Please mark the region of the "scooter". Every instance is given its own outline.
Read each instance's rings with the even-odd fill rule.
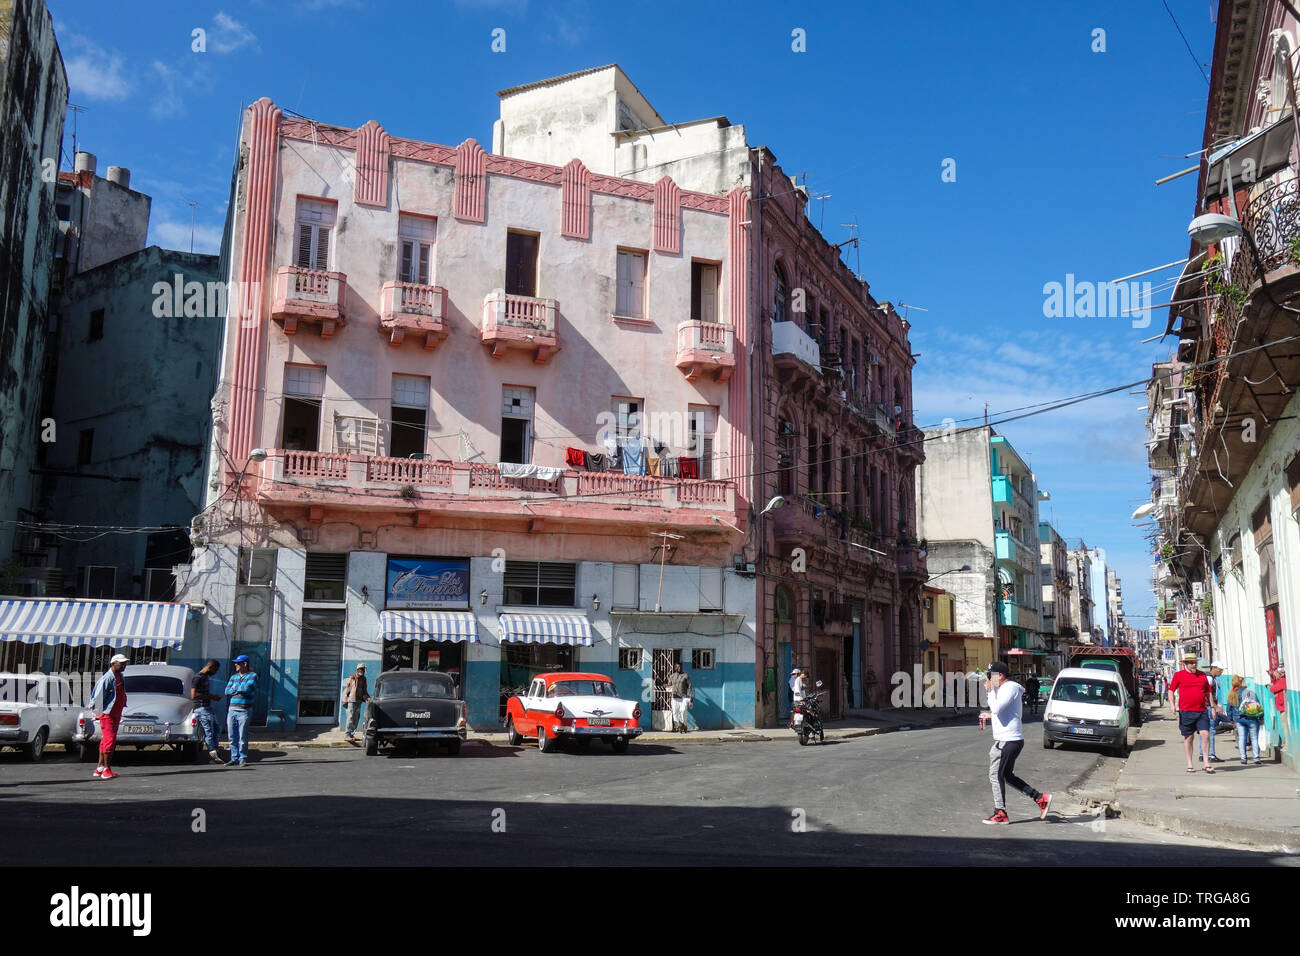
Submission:
[[[791,716],[790,728],[795,731],[801,746],[806,746],[810,738],[816,736],[819,742],[824,742],[824,734],[823,721],[819,698],[826,693],[822,690],[818,690],[801,701],[794,704]],[[824,684],[818,680],[815,685],[820,689]]]

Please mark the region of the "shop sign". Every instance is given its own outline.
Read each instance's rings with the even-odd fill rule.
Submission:
[[[388,562],[386,608],[467,608],[469,604],[469,559],[444,559],[390,558]]]

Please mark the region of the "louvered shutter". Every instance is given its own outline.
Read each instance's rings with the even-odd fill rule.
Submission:
[[[402,241],[402,248],[401,281],[409,283],[414,282],[414,270],[413,266],[414,254],[414,242],[410,241]]]
[[[317,227],[317,237],[316,260],[315,269],[319,271],[328,271],[329,252],[330,230],[328,227]]]
[[[716,323],[718,314],[717,310],[718,268],[711,265],[702,267],[700,271],[700,318],[702,322]]]
[[[305,269],[312,269],[311,250],[313,226],[303,223],[298,223],[298,232],[297,267]]]

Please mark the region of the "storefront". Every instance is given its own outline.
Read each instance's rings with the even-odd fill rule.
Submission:
[[[506,703],[509,697],[524,693],[535,675],[544,672],[578,669],[576,648],[593,644],[591,625],[587,618],[580,614],[546,613],[502,613],[499,620],[501,648],[500,699],[499,709],[500,719],[504,720]]]
[[[387,560],[385,609],[379,614],[379,639],[382,671],[404,668],[451,673],[461,687],[465,672],[464,644],[478,642],[477,622],[469,607],[470,583],[469,559],[464,558],[390,556]]]

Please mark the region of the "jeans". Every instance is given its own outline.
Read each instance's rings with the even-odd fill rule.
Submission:
[[[1222,719],[1212,707],[1206,711],[1209,722],[1209,757],[1217,757],[1215,750],[1215,740],[1217,732],[1217,727]],[[1199,758],[1204,758],[1204,748],[1198,736],[1197,753]]]
[[[358,701],[354,701],[347,704],[347,718],[345,731],[348,736],[352,736],[354,734],[360,718],[362,702]]]
[[[232,706],[229,710],[228,717],[228,732],[230,747],[230,764],[241,764],[247,762],[248,736],[248,727],[251,716],[251,711],[238,709]]]
[[[1254,763],[1261,763],[1261,758],[1259,748],[1259,732],[1261,723],[1260,719],[1248,719],[1240,719],[1236,722],[1238,731],[1238,745],[1240,758],[1244,763],[1247,758],[1246,750],[1248,741],[1254,755]]]
[[[1013,773],[1014,764],[1024,745],[1023,739],[1010,741],[996,741],[989,752],[989,777],[992,789],[995,809],[1005,810],[1005,784],[1008,783],[1036,802],[1043,795]]]
[[[219,725],[216,717],[208,706],[195,708],[194,714],[197,723],[201,730],[204,747],[209,752],[216,750],[219,742]]]

